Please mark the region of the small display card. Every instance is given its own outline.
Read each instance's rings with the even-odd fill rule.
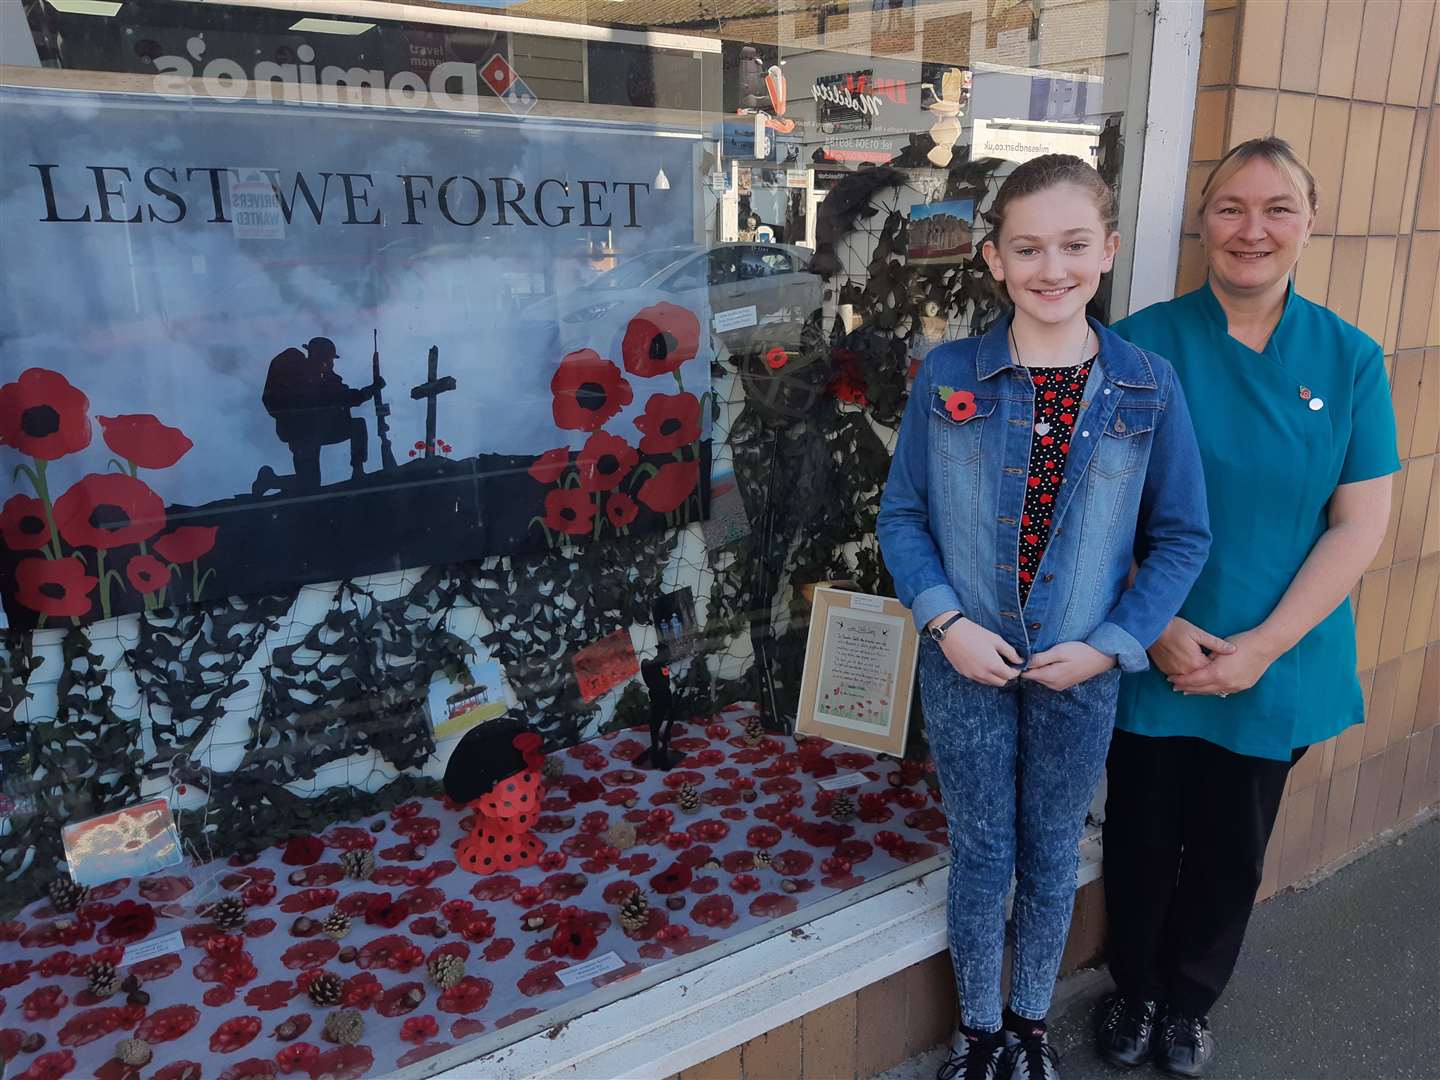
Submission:
[[[602,955],[557,971],[556,975],[566,987],[579,984],[620,969],[625,965],[614,951]]]
[[[180,930],[147,939],[130,945],[125,948],[121,966],[127,966],[171,953],[179,952],[184,947],[183,936]]]
[[[867,777],[858,771],[824,778],[818,781],[817,786],[823,790],[830,791],[860,786],[867,782]]]

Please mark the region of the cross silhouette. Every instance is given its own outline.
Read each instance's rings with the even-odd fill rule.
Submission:
[[[411,398],[417,400],[426,399],[426,431],[424,457],[429,458],[433,456],[436,442],[436,402],[439,394],[456,389],[456,379],[452,376],[438,377],[438,346],[431,346],[428,355],[428,381],[411,389]]]

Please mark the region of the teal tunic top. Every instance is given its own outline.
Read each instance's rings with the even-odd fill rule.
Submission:
[[[1289,291],[1282,317],[1262,353],[1229,336],[1225,313],[1209,286],[1138,312],[1113,327],[1122,337],[1171,360],[1186,394],[1202,456],[1213,540],[1208,560],[1179,615],[1214,635],[1229,636],[1258,626],[1277,605],[1328,523],[1326,507],[1337,485],[1378,477],[1398,471],[1395,421],[1380,347],[1369,337],[1328,310]],[[1251,689],[1225,697],[1177,694],[1156,668],[1123,678],[1116,726],[1146,736],[1196,736],[1244,755],[1288,761],[1293,750],[1325,739],[1364,719],[1362,692],[1357,678],[1354,622],[1348,598],[1289,651],[1277,659]]]

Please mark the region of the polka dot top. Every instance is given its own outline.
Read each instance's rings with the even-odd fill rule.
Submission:
[[[471,834],[457,845],[457,856],[461,867],[473,873],[486,874],[512,870],[533,864],[544,850],[544,844],[529,833],[536,820],[544,790],[539,772],[528,769],[501,780],[486,795],[470,804],[479,812]]]
[[[1018,549],[1017,572],[1021,605],[1026,603],[1051,532],[1052,514],[1064,477],[1065,464],[1086,381],[1094,361],[1092,357],[1080,364],[1061,368],[1029,369],[1035,395],[1035,419]]]

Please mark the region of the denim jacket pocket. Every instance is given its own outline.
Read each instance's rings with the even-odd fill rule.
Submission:
[[[1158,417],[1158,407],[1151,404],[1121,405],[1115,410],[1101,436],[1101,440],[1090,467],[1099,475],[1106,478],[1115,478],[1133,473],[1145,466]]]
[[[945,402],[937,396],[933,399],[930,420],[931,449],[938,455],[958,464],[970,464],[979,457],[982,447],[982,440],[987,418],[993,414],[996,406],[996,398],[975,398],[973,411],[957,420],[948,412]]]

